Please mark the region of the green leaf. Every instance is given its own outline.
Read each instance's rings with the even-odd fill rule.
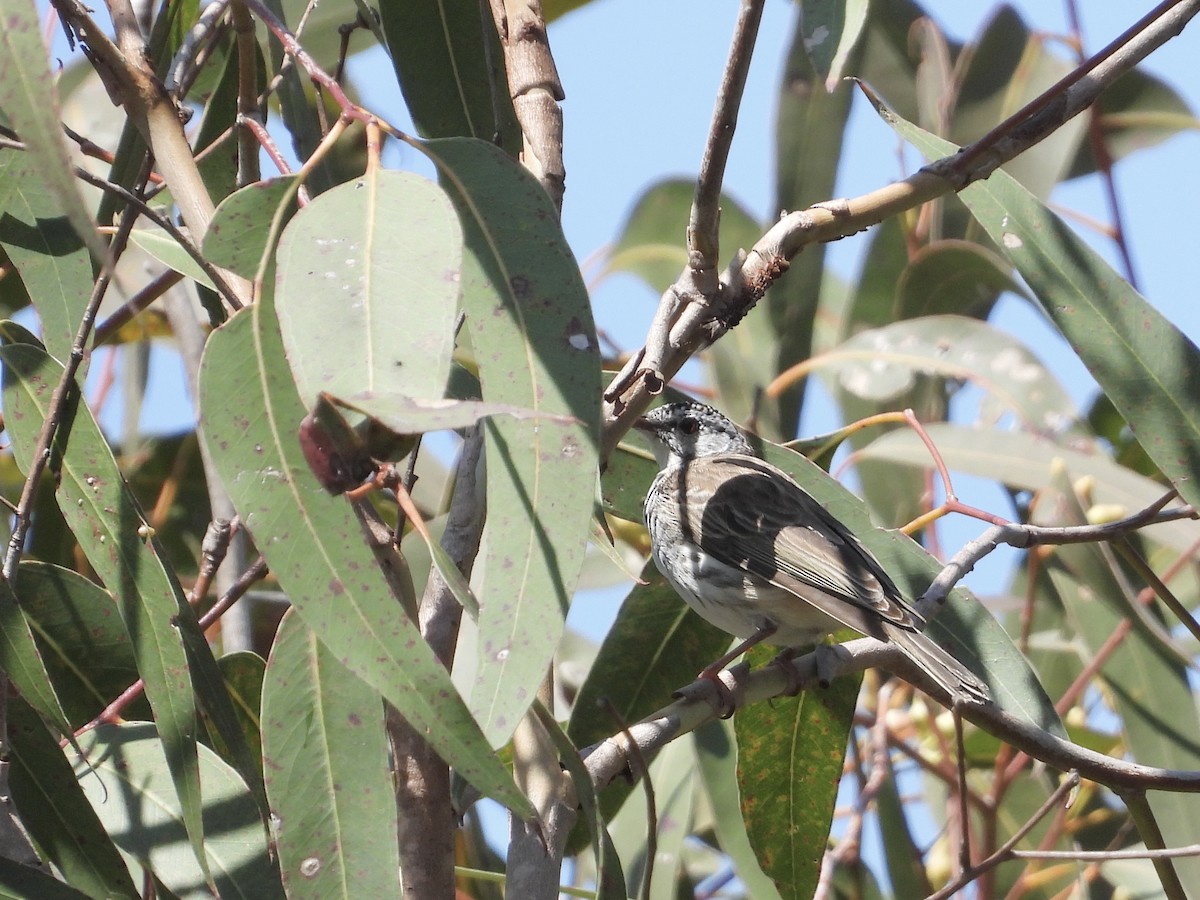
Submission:
[[[59,507],[99,577],[116,597],[152,707],[196,855],[203,862],[199,779],[195,734],[195,707],[187,660],[175,618],[188,610],[178,583],[164,565],[153,536],[143,537],[149,526],[124,481],[102,433],[85,404],[78,402],[78,388],[72,385],[75,398],[68,406],[52,448],[51,466],[60,480],[57,496]],[[34,450],[53,392],[63,377],[62,367],[34,345],[14,344],[0,348],[3,366],[5,420],[18,461],[26,464]]]
[[[747,833],[764,872],[773,880],[782,898],[811,898],[815,889],[829,834],[861,677],[836,679],[829,687],[742,708],[734,719],[738,750],[737,775]],[[751,653],[751,663],[766,663],[774,653],[760,647]]]
[[[634,204],[605,263],[604,275],[625,271],[639,276],[655,291],[661,293],[676,280],[687,264],[686,229],[695,191],[695,181],[681,178],[663,180],[646,188]],[[729,257],[740,248],[749,249],[761,234],[760,226],[739,202],[723,194],[719,200],[721,210],[719,240],[723,255]]]
[[[1010,5],[998,8],[964,58],[966,65],[962,75],[948,138],[958,144],[971,143],[990,131],[994,126],[1040,95],[1073,69],[1073,65],[1051,51],[1042,37],[1031,33],[1017,12]],[[1004,170],[1039,197],[1047,197],[1052,189],[1066,174],[1079,146],[1085,142],[1086,118],[1079,116],[1063,124],[1050,135],[1004,165]]]
[[[1131,426],[1148,454],[1189,503],[1200,504],[1200,485],[1194,475],[1200,470],[1200,397],[1193,388],[1200,376],[1200,352],[1190,340],[1155,309],[1059,219],[1007,174],[998,172],[960,192],[965,203],[1024,278],[1045,311]],[[883,107],[878,110],[887,122],[931,159],[953,153],[956,148],[913,127]]]
[[[11,750],[10,783],[13,801],[22,823],[39,848],[71,884],[94,897],[139,898],[125,863],[95,813],[88,804],[75,775],[59,747],[59,740],[49,733],[35,711],[20,698],[8,698],[8,736]]]
[[[982,321],[960,316],[929,316],[859,333],[817,360],[823,370],[835,373],[839,386],[857,396],[877,402],[894,402],[897,395],[912,389],[919,375],[930,375],[969,382],[987,393],[992,421],[1004,413],[1013,413],[1028,430],[1041,433],[1058,433],[1077,420],[1073,402],[1059,382],[1020,341]]]
[[[894,896],[903,897],[929,896],[933,891],[924,868],[921,864],[922,853],[910,830],[903,800],[900,793],[891,756],[885,755],[882,762],[887,768],[887,773],[880,781],[874,798],[887,866],[886,872],[893,889]]]
[[[852,50],[859,39],[865,26],[869,3],[865,0],[850,0],[844,3],[833,3],[826,0],[803,0],[800,4],[800,27],[804,37],[803,44],[815,72],[823,79],[828,90],[833,91],[837,86]]]
[[[1196,130],[1200,124],[1185,100],[1168,84],[1138,67],[1121,76],[1101,94],[1093,108],[1098,115],[1105,151],[1115,162],[1140,149],[1152,147],[1185,130]],[[1066,178],[1075,178],[1095,172],[1097,168],[1089,141],[1082,141]]]
[[[1163,651],[1159,643],[1139,629],[1134,627],[1107,657],[1098,673],[1103,691],[1119,718],[1133,760],[1187,771],[1200,768],[1200,716],[1196,709],[1186,667]],[[1109,642],[1125,617],[1121,610],[1130,601],[1111,575],[1098,546],[1087,543],[1056,548],[1056,558],[1062,562],[1047,569],[1062,596],[1075,633],[1083,639],[1092,658]],[[1183,846],[1200,841],[1200,826],[1190,814],[1188,797],[1170,792],[1151,792],[1146,796],[1168,846]],[[1064,470],[1060,470],[1056,486],[1057,500],[1045,507],[1062,511],[1053,524],[1085,524],[1084,512],[1078,505]],[[1171,861],[1186,884],[1200,884],[1200,860],[1183,858]],[[1070,583],[1061,581],[1061,565],[1069,569],[1087,590],[1072,590]],[[1107,602],[1096,602],[1097,594],[1108,596]]]
[[[297,181],[296,176],[283,176],[250,184],[225,198],[217,208],[203,240],[202,250],[206,258],[215,264],[248,278],[254,278],[260,270],[265,256],[273,248],[284,223],[295,214]]]
[[[266,661],[252,651],[239,651],[222,656],[217,661],[233,711],[243,739],[251,755],[256,780],[261,783],[263,770],[260,716],[262,690]],[[220,732],[209,725],[209,738],[220,755],[232,765],[237,766],[235,753],[220,736]],[[212,720],[206,710],[202,710],[206,725]],[[254,784],[243,776],[249,786]]]
[[[721,849],[733,862],[737,876],[746,886],[748,896],[761,900],[783,900],[774,883],[762,870],[751,846],[742,812],[737,773],[738,754],[733,722],[727,720],[716,720],[705,723],[694,732],[699,776],[713,810],[713,823]]]
[[[698,672],[721,655],[729,646],[732,639],[691,610],[650,562],[640,576],[645,583],[635,586],[623,602],[617,619],[609,631],[575,701],[567,731],[574,745],[584,748],[611,735],[616,721],[633,723],[671,702],[673,692],[694,680]],[[601,814],[608,820],[618,810],[634,788],[629,783],[619,782],[609,786],[600,797]],[[579,847],[583,835],[576,831],[570,846]]]
[[[276,303],[288,360],[305,405],[311,406],[321,390],[344,397],[363,391],[390,392],[431,399],[443,397],[449,373],[460,289],[459,274],[462,261],[462,232],[450,203],[439,186],[410,172],[388,172],[372,168],[361,178],[323,193],[293,217],[281,238],[277,255]]]
[[[391,431],[403,435],[419,434],[425,432],[466,428],[488,416],[509,416],[519,419],[539,419],[561,425],[571,424],[572,418],[503,403],[447,399],[417,399],[402,394],[365,391],[345,397],[330,398],[339,406],[362,413]]]
[[[467,246],[463,279],[463,304],[473,345],[487,350],[477,354],[483,399],[576,419],[577,424],[563,425],[547,419],[521,420],[505,417],[485,420],[488,514],[480,563],[480,638],[471,705],[494,747],[506,741],[536,694],[562,633],[565,612],[581,568],[590,527],[598,460],[600,376],[598,347],[587,292],[548,195],[523,167],[490,143],[466,139],[429,141],[422,148],[438,166],[442,182],[460,214]]]
[[[194,280],[199,284],[214,290],[215,286],[206,273],[178,242],[166,232],[156,228],[134,228],[129,235],[130,242],[170,268]]]
[[[1144,509],[1162,497],[1166,490],[1164,485],[1117,464],[1110,458],[1085,446],[1077,448],[1065,446],[1046,436],[1024,432],[934,423],[924,427],[950,469],[1000,482],[1016,490],[1039,491],[1051,485],[1054,462],[1060,460],[1076,478],[1088,476],[1092,479],[1091,489],[1094,503],[1115,506],[1129,514]],[[906,429],[887,433],[861,450],[861,457],[892,464],[928,466],[932,463],[928,449],[913,431]],[[1181,553],[1188,553],[1195,542],[1195,522],[1179,521],[1156,525],[1151,537]]]
[[[668,743],[649,764],[649,774],[637,771],[638,786],[610,822],[614,848],[622,860],[625,878],[624,896],[676,900],[693,894],[682,871],[679,849],[680,832],[692,830],[692,808],[695,795],[694,759],[689,740],[683,739]],[[645,884],[650,850],[645,778],[652,784],[657,815],[655,838],[658,842],[653,859],[653,874],[647,891]]]
[[[0,19],[5,23],[0,32],[0,108],[25,145],[30,159],[37,161],[31,171],[50,201],[67,220],[76,234],[100,259],[106,255],[105,247],[98,235],[79,190],[63,133],[54,73],[51,69],[42,35],[37,8],[33,0],[0,0]]]
[[[347,500],[326,494],[305,462],[296,433],[305,412],[284,362],[283,346],[269,297],[236,315],[209,338],[200,370],[200,399],[203,437],[241,517],[298,613],[343,664],[397,707],[413,726],[422,730],[439,753],[477,788],[525,816],[531,814],[530,807],[488,745],[443,668],[404,613]]]
[[[39,870],[27,867],[7,859],[0,859],[0,896],[8,900],[86,900],[89,896]]]
[[[597,900],[627,900],[628,896],[625,890],[625,879],[620,860],[599,810],[598,800],[593,783],[576,746],[541,703],[535,703],[533,708],[541,724],[545,728],[556,748],[563,766],[573,779],[578,798],[582,820],[591,834],[597,872]]]
[[[0,578],[0,665],[22,696],[63,735],[69,735],[73,731],[50,677],[26,615],[22,609],[12,587],[6,579]]]
[[[58,359],[68,359],[92,286],[92,267],[88,250],[63,212],[58,199],[40,180],[38,158],[30,153],[0,150],[0,206],[5,212],[0,218],[0,241],[37,310],[46,344]]]
[[[803,25],[798,20],[779,85],[775,147],[776,171],[774,210],[798,210],[833,197],[852,93],[847,84],[841,84],[832,93],[826,91],[823,76],[814,69],[807,52]],[[750,312],[747,325],[758,315],[769,319],[751,326],[757,334],[748,335],[750,358],[769,357],[772,367],[771,376],[811,356],[818,301],[825,289],[825,245],[815,244],[791,261],[788,271],[774,283],[759,305],[763,310]],[[796,436],[804,394],[803,385],[797,385],[770,401],[757,404],[757,419],[765,437],[784,441]],[[743,390],[737,404],[730,409],[735,419],[744,420],[755,406],[756,396]],[[716,345],[716,353],[731,355],[716,371],[720,375],[737,371],[739,353],[720,349],[725,340]],[[848,71],[855,72],[866,56],[866,41],[860,41],[846,63]],[[768,330],[774,336],[769,344],[762,343]],[[742,343],[741,354],[749,349]]]
[[[518,153],[523,141],[513,107],[498,36],[489,8],[473,0],[440,0],[434,4],[423,0],[394,0],[379,5],[381,24],[404,99],[419,133],[426,138],[469,137],[496,142],[510,153]]]
[[[273,646],[263,686],[263,735],[265,768],[283,879],[289,898],[388,897],[400,894],[397,812],[388,764],[388,745],[384,730],[383,709],[378,693],[343,666],[292,610],[282,620]]]
[[[943,240],[921,247],[912,257],[895,286],[895,306],[891,318],[895,321],[939,314],[986,315],[1000,293],[1007,291],[1028,297],[1027,293],[1012,276],[1011,267],[1004,259],[992,251],[976,243],[958,240]]]
[[[51,680],[63,702],[72,730],[81,727],[97,715],[119,694],[140,678],[131,644],[114,597],[98,585],[71,570],[26,559],[18,569],[14,589],[21,607],[32,628]],[[148,713],[148,708],[136,705],[123,711],[126,718],[139,718]]]
[[[187,834],[162,746],[151,724],[134,723],[121,725],[102,725],[79,738],[85,757],[69,754],[85,794],[111,837],[128,859],[146,866],[179,898],[211,897],[205,873],[189,850]],[[272,862],[266,832],[254,801],[239,777],[203,744],[199,754],[204,790],[205,855],[220,897],[256,900],[283,896],[278,873]]]

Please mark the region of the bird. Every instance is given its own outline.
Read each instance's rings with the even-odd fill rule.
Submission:
[[[843,627],[894,644],[949,695],[953,704],[986,702],[990,694],[981,679],[923,632],[925,619],[903,596],[884,568],[856,536],[786,473],[758,457],[749,441],[729,419],[708,405],[690,401],[664,404],[636,420],[633,427],[648,438],[660,469],[647,494],[644,510],[654,563],[685,602],[709,623],[744,641],[700,674],[717,683],[716,672],[754,645],[763,642],[790,650],[807,645]]]

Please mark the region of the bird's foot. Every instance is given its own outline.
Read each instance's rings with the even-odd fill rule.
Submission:
[[[798,695],[807,687],[807,683],[792,663],[797,653],[796,648],[784,648],[768,665],[779,667],[785,678],[787,685],[781,696],[793,697]]]
[[[699,673],[695,681],[675,692],[674,696],[680,699],[701,701],[710,704],[722,719],[730,718],[743,701],[741,686],[745,675],[749,670],[749,666],[743,662],[729,669],[708,667]]]

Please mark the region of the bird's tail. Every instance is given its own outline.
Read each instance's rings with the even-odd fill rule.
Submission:
[[[982,703],[991,699],[987,685],[974,673],[926,634],[897,627],[885,627],[890,639],[928,676],[950,694],[951,700],[956,703]]]

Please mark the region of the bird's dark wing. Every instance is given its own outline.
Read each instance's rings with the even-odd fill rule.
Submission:
[[[736,566],[812,602],[833,618],[863,633],[876,634],[879,617],[902,628],[920,630],[925,621],[905,601],[880,564],[856,538],[788,475],[760,459],[739,455],[728,454],[694,459],[687,468],[686,482],[677,485],[683,495],[687,523],[704,551],[729,565]]]

